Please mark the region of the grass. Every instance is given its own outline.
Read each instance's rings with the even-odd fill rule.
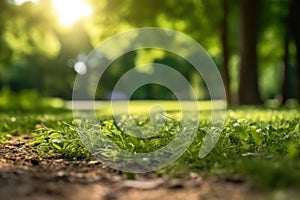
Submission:
[[[236,177],[253,182],[255,186],[262,189],[283,188],[299,188],[300,184],[300,108],[271,109],[260,107],[238,107],[228,109],[225,123],[220,138],[212,151],[203,160],[198,157],[200,147],[206,134],[206,128],[208,127],[209,111],[203,111],[195,139],[186,152],[175,162],[166,168],[156,171],[156,174],[172,176],[188,176],[192,173],[202,175],[221,177]],[[31,145],[44,157],[52,156],[70,159],[82,159],[91,155],[83,145],[76,131],[76,124],[86,124],[79,120],[74,120],[71,111],[54,112],[54,113],[43,114],[29,113],[25,114],[9,113],[1,113],[0,118],[0,143],[14,136],[24,133],[28,133],[34,135]],[[168,144],[176,134],[181,126],[173,105],[166,109],[171,111],[162,129],[158,129],[155,136],[147,138],[138,138],[132,135],[128,135],[116,122],[107,110],[99,109],[98,119],[102,129],[102,133],[109,137],[113,143],[130,152],[150,152]],[[141,127],[149,125],[148,110],[150,102],[138,102],[134,105],[138,111],[136,115],[131,115],[132,119]],[[93,129],[89,126],[85,126],[85,134],[95,134]],[[109,156],[119,156],[107,151],[103,151]],[[126,120],[122,121],[127,124],[126,117],[119,115]],[[100,141],[94,141],[95,146]]]

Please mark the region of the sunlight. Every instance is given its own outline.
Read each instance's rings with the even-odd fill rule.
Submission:
[[[17,5],[21,5],[27,2],[31,2],[35,3],[39,1],[40,0],[14,0],[14,3]]]
[[[65,26],[69,26],[73,25],[76,21],[83,17],[90,15],[92,12],[92,8],[83,0],[53,0],[54,6],[55,9],[58,15],[59,22],[63,25]]]

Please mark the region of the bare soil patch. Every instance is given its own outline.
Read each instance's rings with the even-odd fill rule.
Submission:
[[[96,161],[92,158],[78,161],[73,161],[55,158],[43,158],[39,157],[32,147],[28,144],[31,139],[27,134],[14,138],[4,144],[0,144],[0,200],[41,200],[61,200],[97,200],[101,199],[108,200],[114,200],[141,199],[145,200],[156,199],[186,199],[190,200],[197,199],[260,199],[260,195],[256,192],[254,192],[246,182],[226,179],[216,179],[199,177],[177,178],[160,177],[153,173],[141,174],[137,175],[135,180],[127,180],[123,173],[109,168]]]

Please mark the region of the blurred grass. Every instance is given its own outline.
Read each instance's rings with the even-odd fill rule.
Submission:
[[[169,111],[167,112],[179,112],[183,109],[185,111],[194,111],[198,109],[200,112],[210,112],[212,108],[216,110],[226,109],[226,102],[219,100],[218,102],[217,100],[212,103],[212,101],[200,101],[196,102],[190,101],[181,101],[180,103],[177,101],[171,101],[163,100],[165,101],[153,100],[130,100],[130,102],[128,103],[124,101],[113,101],[113,105],[110,101],[94,101],[96,102],[88,101],[78,101],[73,104],[74,110],[83,110],[93,108],[93,103],[95,106],[95,108],[98,114],[103,115],[121,114],[128,111],[129,114],[148,114],[152,111],[157,112]],[[65,102],[68,109],[72,109],[72,101]],[[125,111],[124,108],[129,108]]]
[[[44,111],[45,112],[48,110],[61,109],[65,109],[65,103],[63,100],[58,98],[54,98],[44,97],[38,94],[37,91],[33,90],[23,90],[17,93],[18,92],[13,92],[8,88],[3,88],[0,92],[0,109],[3,113],[3,111],[10,112],[40,112]]]

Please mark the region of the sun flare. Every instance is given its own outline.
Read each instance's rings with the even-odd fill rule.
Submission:
[[[21,5],[27,2],[37,3],[39,0],[14,0],[14,3],[17,5]]]
[[[76,21],[83,17],[90,15],[92,13],[92,9],[90,5],[89,5],[83,0],[53,0],[54,7],[57,13],[59,21],[62,25],[67,26],[73,25]]]

